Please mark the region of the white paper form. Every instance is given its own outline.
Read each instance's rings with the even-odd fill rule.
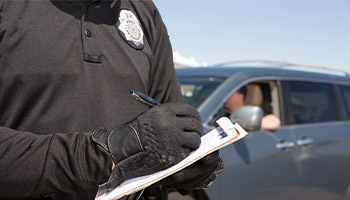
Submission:
[[[179,163],[167,169],[157,172],[153,174],[139,177],[131,179],[125,181],[120,185],[107,193],[104,189],[104,185],[101,185],[97,194],[96,200],[109,200],[121,198],[123,196],[134,193],[145,188],[166,177],[188,166],[207,155],[242,138],[249,134],[238,124],[233,125],[231,121],[227,117],[223,117],[216,121],[220,126],[201,137],[201,143],[199,148],[194,151],[187,157]]]

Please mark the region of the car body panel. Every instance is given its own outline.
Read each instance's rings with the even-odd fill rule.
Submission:
[[[350,159],[349,161],[350,155],[350,121],[342,121],[340,122],[318,123],[312,124],[300,125],[291,127],[295,141],[298,147],[296,156],[301,170],[300,173],[301,179],[299,184],[304,190],[311,189],[317,189],[318,195],[322,193],[323,197],[317,199],[329,199],[330,195],[334,199],[344,199],[344,191],[346,191],[350,178]],[[309,144],[300,144],[300,141],[304,141],[308,139],[313,141]],[[309,193],[308,197],[312,197]]]
[[[294,188],[298,181],[298,166],[295,160],[293,150],[288,149],[284,150],[277,149],[275,145],[283,141],[292,141],[290,130],[285,128],[280,128],[279,132],[274,132],[263,130],[250,132],[245,138],[221,150],[220,153],[224,161],[225,170],[217,177],[213,187],[209,188],[208,196],[212,199],[251,199],[257,196],[272,200],[284,198],[291,195],[285,192],[285,188]],[[212,194],[211,189],[219,191]],[[286,172],[289,176],[285,176]],[[216,187],[216,184],[221,186]]]

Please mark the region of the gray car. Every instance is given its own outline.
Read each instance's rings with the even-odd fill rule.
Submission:
[[[186,68],[176,68],[185,100],[199,110],[205,132],[208,132],[217,126],[215,121],[218,117],[223,116],[224,104],[229,97],[243,86],[247,87],[248,93],[243,106],[239,109],[240,114],[234,114],[229,117],[240,124],[250,132],[245,138],[220,150],[224,162],[225,170],[219,175],[214,183],[209,189],[196,191],[191,194],[192,199],[208,200],[227,200],[236,199],[245,200],[254,199],[265,200],[314,199],[323,200],[350,199],[350,81],[349,74],[331,75],[327,73],[309,72],[302,70],[288,69],[282,66],[269,68],[259,67],[233,67],[216,66],[212,67]],[[267,114],[273,114],[281,120],[281,126],[274,130],[264,130],[260,129],[261,118]],[[187,199],[188,197],[174,196],[169,199]]]

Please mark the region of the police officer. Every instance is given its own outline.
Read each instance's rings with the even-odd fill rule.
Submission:
[[[113,188],[126,179],[155,172],[176,164],[199,146],[202,132],[199,114],[195,109],[184,103],[173,66],[171,48],[166,29],[156,8],[151,0],[94,0],[38,1],[34,0],[22,1],[0,0],[0,195],[0,199],[94,199],[99,184],[106,182],[108,187]],[[185,194],[191,189],[205,187],[213,180],[221,165],[216,152],[165,180],[161,183],[163,187],[171,187]],[[130,94],[131,89],[138,90],[158,100],[162,105],[151,108],[135,100]],[[137,194],[125,198],[131,199],[136,198]]]

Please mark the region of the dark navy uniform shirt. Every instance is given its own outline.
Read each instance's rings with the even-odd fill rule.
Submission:
[[[107,181],[111,170],[111,160],[108,153],[91,141],[91,134],[99,125],[110,129],[127,122],[149,108],[132,98],[129,91],[133,89],[141,91],[163,103],[173,101],[183,101],[173,65],[171,48],[166,29],[156,8],[151,0],[118,0],[110,1],[96,0],[44,1],[32,0],[0,0],[0,173],[0,199],[52,197],[58,199],[93,199],[98,185]],[[133,20],[120,16],[121,11],[126,11]],[[118,28],[124,22],[124,29]]]

